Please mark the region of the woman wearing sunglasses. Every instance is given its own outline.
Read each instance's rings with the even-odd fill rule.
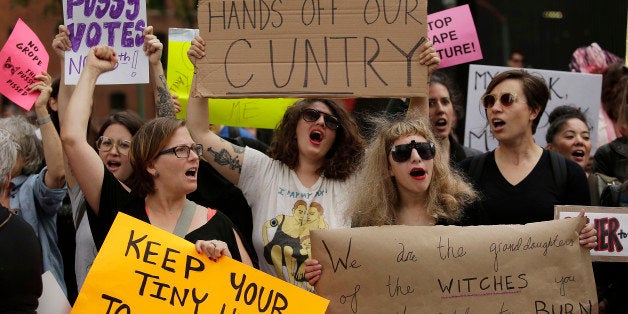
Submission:
[[[347,214],[351,217],[353,227],[396,225],[424,226],[458,224],[461,220],[462,208],[476,199],[476,193],[457,171],[449,165],[448,159],[440,145],[436,145],[436,140],[428,120],[422,118],[413,120],[387,121],[382,119],[376,120],[377,130],[365,154],[365,158],[353,188]],[[317,260],[308,260],[306,271],[306,277],[312,286],[320,279],[321,267]]]
[[[91,225],[102,229],[93,232],[95,243],[101,243],[119,211],[175,234],[195,244],[198,252],[204,253],[211,259],[217,259],[224,254],[251,265],[249,255],[237,232],[228,218],[221,213],[186,200],[186,194],[193,192],[197,186],[196,177],[199,165],[199,157],[203,151],[202,146],[194,143],[183,121],[170,117],[157,118],[143,125],[132,138],[130,149],[127,142],[99,139],[99,147],[128,153],[132,173],[127,181],[128,186],[119,181],[109,169],[95,155],[84,138],[90,108],[85,103],[91,104],[96,81],[101,74],[113,70],[118,62],[114,49],[106,46],[97,46],[90,49],[85,66],[70,100],[65,114],[62,118],[62,139],[71,167],[91,209],[88,213],[96,223]],[[71,120],[75,126],[66,123]]]
[[[460,165],[471,178],[475,187],[483,198],[468,210],[468,216],[472,219],[468,223],[485,225],[498,224],[522,224],[550,220],[554,219],[554,205],[588,205],[590,201],[586,177],[582,168],[572,160],[568,160],[554,152],[545,150],[536,144],[533,137],[550,95],[548,87],[542,78],[522,70],[511,70],[500,73],[490,82],[482,99],[491,132],[499,144],[495,150],[475,157],[465,159]],[[565,186],[557,186],[557,181],[552,178],[561,174],[553,173],[550,154],[556,154],[559,161],[564,161],[566,175]],[[581,232],[580,244],[592,249],[596,244],[595,230],[589,223]],[[473,159],[479,160],[480,156],[484,156],[483,166],[470,170]]]

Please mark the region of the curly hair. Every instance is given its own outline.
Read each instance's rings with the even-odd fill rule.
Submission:
[[[279,160],[285,164],[291,169],[295,169],[299,161],[299,151],[296,136],[296,131],[297,125],[301,116],[301,111],[316,102],[321,102],[326,105],[339,120],[341,125],[336,131],[336,139],[326,156],[326,161],[322,167],[318,169],[318,173],[323,174],[326,178],[333,179],[344,180],[354,173],[357,168],[358,162],[363,154],[364,143],[359,133],[357,124],[344,107],[329,99],[312,99],[301,99],[295,102],[292,106],[288,107],[282,119],[277,127],[269,149],[268,154],[271,158]]]
[[[396,212],[401,202],[398,188],[394,180],[389,173],[390,164],[388,156],[394,141],[402,137],[417,135],[423,136],[428,142],[436,143],[436,139],[431,130],[429,121],[424,118],[414,119],[395,119],[391,120],[381,117],[375,117],[375,124],[378,128],[366,151],[363,163],[357,175],[356,182],[349,204],[347,215],[351,218],[353,227],[389,225],[395,223]],[[477,198],[477,194],[458,171],[452,168],[443,154],[440,145],[435,145],[436,149],[433,174],[427,192],[425,207],[428,214],[453,224],[461,219],[463,207],[469,205]]]
[[[522,84],[522,90],[527,100],[527,104],[530,109],[537,111],[537,115],[532,124],[532,135],[536,132],[537,127],[545,109],[550,96],[549,89],[543,77],[539,75],[535,75],[520,69],[501,72],[495,76],[488,85],[484,94],[485,95],[490,94],[497,85],[508,79],[512,79],[520,81]]]
[[[602,106],[605,111],[611,120],[615,122],[618,120],[620,107],[622,103],[622,97],[623,87],[621,83],[622,78],[628,77],[628,67],[624,66],[623,62],[617,62],[608,66],[603,75],[601,101],[602,99]]]

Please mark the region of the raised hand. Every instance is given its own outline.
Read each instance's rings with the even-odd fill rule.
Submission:
[[[69,37],[70,33],[65,25],[59,25],[58,29],[58,33],[53,40],[52,47],[55,52],[59,58],[64,59],[65,52],[71,50],[72,46]]]
[[[149,62],[153,65],[160,63],[163,51],[163,44],[153,33],[153,26],[147,26],[143,32],[145,38],[144,39],[143,49],[145,53],[149,58]]]

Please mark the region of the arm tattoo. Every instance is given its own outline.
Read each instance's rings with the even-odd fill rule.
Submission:
[[[230,144],[232,145],[232,149],[233,149],[235,153],[239,154],[243,154],[245,150],[245,148],[237,145],[235,144]]]
[[[171,95],[167,87],[167,83],[163,74],[159,76],[159,81],[156,86],[157,92],[156,112],[159,117],[175,117],[174,107],[174,103]]]
[[[235,157],[230,154],[227,150],[223,148],[219,152],[215,151],[210,147],[208,147],[207,151],[214,156],[214,161],[219,165],[224,166],[228,166],[232,170],[237,170],[241,174],[242,166],[239,159],[237,155]]]

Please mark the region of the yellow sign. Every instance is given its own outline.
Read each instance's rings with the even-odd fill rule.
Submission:
[[[254,98],[246,98],[242,99],[210,99],[210,120],[212,124],[273,129],[282,118],[286,108],[294,103],[297,99],[289,98],[260,99]],[[186,109],[194,72],[194,67],[187,57],[187,51],[197,30],[189,29],[171,28],[168,43],[168,58],[167,81],[171,93],[179,96],[178,100],[183,110],[176,116],[184,120],[186,116]]]
[[[222,257],[215,263],[202,254],[197,253],[193,244],[179,237],[124,214],[119,213],[89,273],[71,313],[269,313],[324,313],[330,301],[227,257]]]

